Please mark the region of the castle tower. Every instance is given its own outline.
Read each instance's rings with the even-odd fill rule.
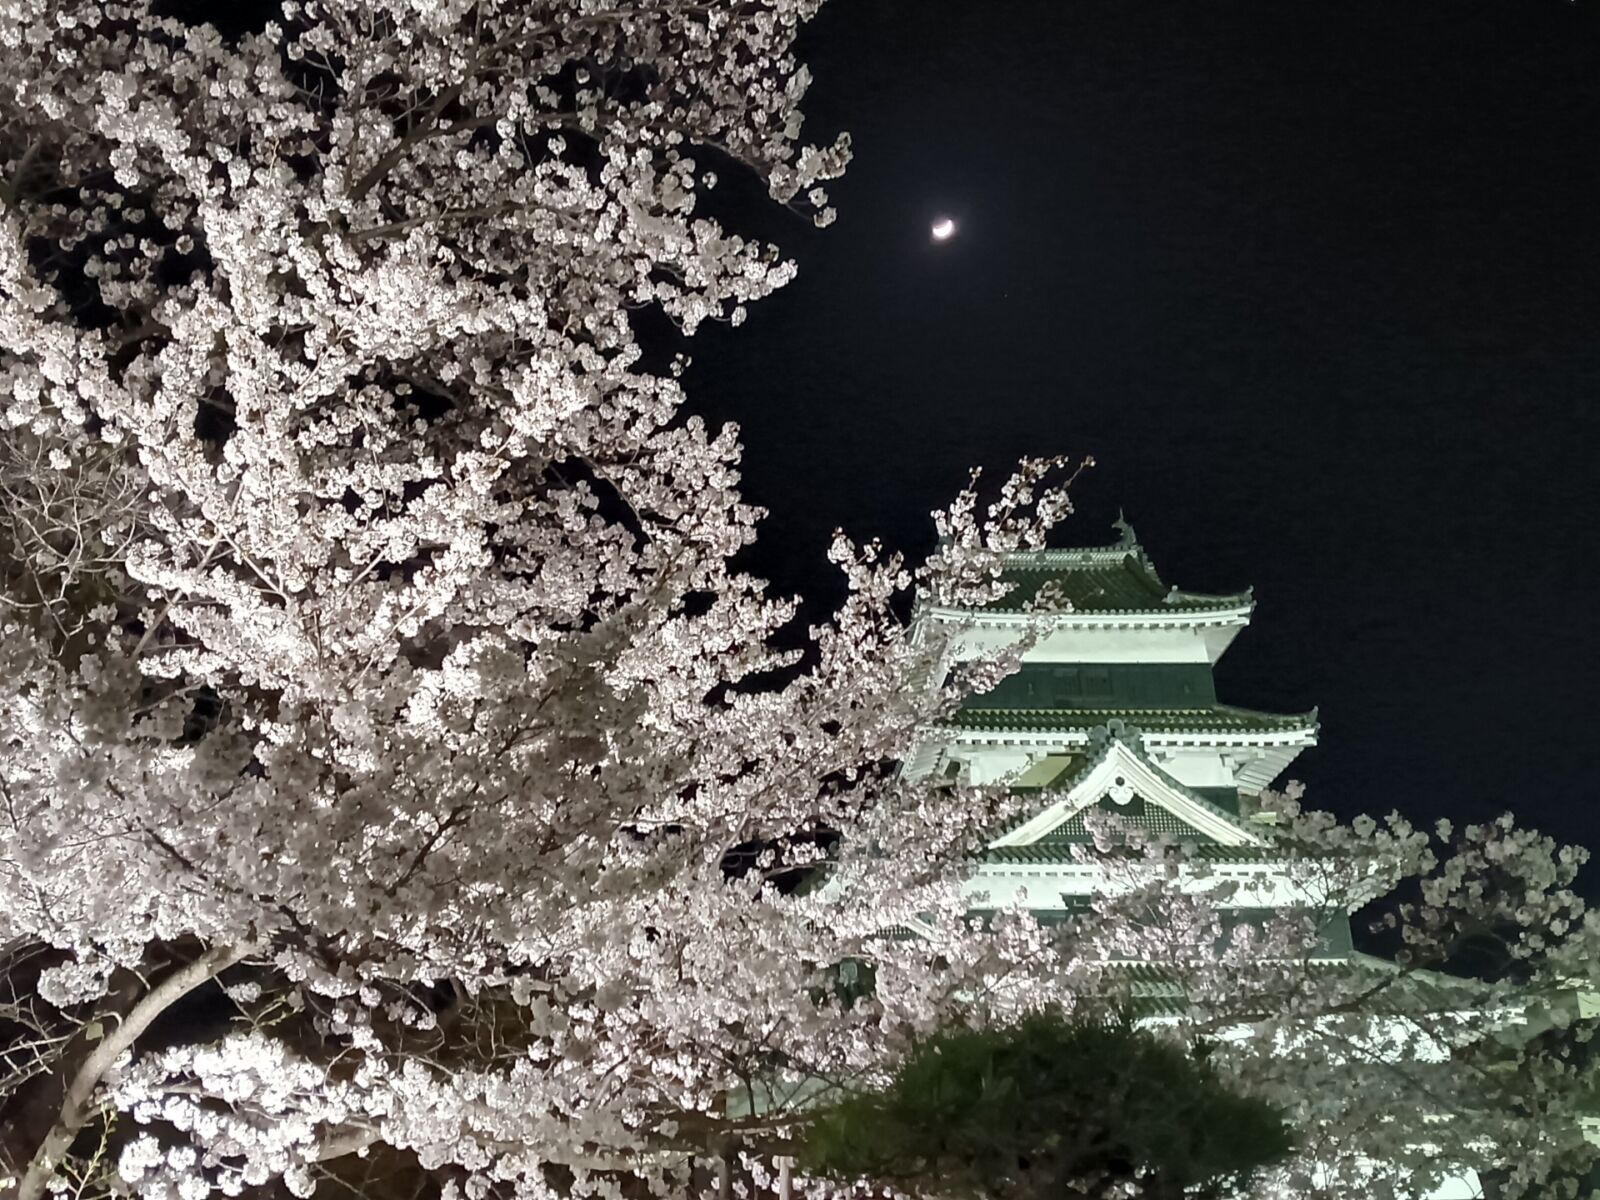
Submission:
[[[1003,573],[1017,585],[1005,600],[980,610],[927,607],[918,616],[956,629],[944,667],[1014,643],[1039,616],[1023,609],[1047,582],[1067,606],[1047,616],[1044,634],[1024,655],[1021,669],[986,693],[971,696],[953,720],[931,734],[906,764],[908,774],[958,776],[974,783],[1008,782],[1014,791],[1044,794],[1007,827],[995,831],[967,883],[976,912],[1019,903],[1047,922],[1084,906],[1101,883],[1099,868],[1076,861],[1071,847],[1090,838],[1083,815],[1097,807],[1158,836],[1190,846],[1211,877],[1243,884],[1225,917],[1241,921],[1273,908],[1311,904],[1274,860],[1271,828],[1254,801],[1317,738],[1317,713],[1273,714],[1223,704],[1217,697],[1212,668],[1250,619],[1254,605],[1251,594],[1205,595],[1166,585],[1129,525],[1119,520],[1120,540],[1110,546],[1015,553]],[[1340,918],[1323,934],[1326,957],[1340,959],[1350,952],[1348,922]]]

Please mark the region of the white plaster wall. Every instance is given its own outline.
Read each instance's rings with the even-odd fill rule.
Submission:
[[[996,783],[1022,771],[1035,760],[1043,756],[1043,752],[1031,752],[1026,750],[1002,748],[983,748],[963,756],[969,781],[976,785]]]
[[[1202,633],[1192,628],[1140,629],[1090,629],[1063,627],[1051,631],[1040,643],[1024,655],[1024,660],[1032,662],[1093,663],[1202,663],[1211,661],[1211,652]],[[962,631],[952,643],[951,657],[958,661],[1014,645],[1019,634],[1008,629],[974,628]]]
[[[1232,760],[1222,751],[1215,749],[1197,748],[1193,750],[1163,751],[1153,756],[1154,760],[1161,768],[1180,782],[1191,787],[1235,787],[1236,783]]]
[[[1481,1200],[1484,1195],[1483,1186],[1474,1171],[1464,1176],[1457,1176],[1448,1180],[1437,1189],[1429,1193],[1426,1200]]]
[[[981,864],[963,884],[963,894],[976,907],[992,908],[1018,906],[1029,909],[1060,909],[1062,895],[1114,894],[1131,888],[1131,880],[1109,881],[1101,869],[1091,864],[991,864]],[[1227,865],[1197,876],[1185,871],[1178,877],[1181,890],[1200,895],[1228,882],[1240,885],[1219,907],[1256,908],[1305,905],[1321,906],[1327,900],[1314,878],[1302,882],[1265,866]]]
[[[1227,751],[1213,748],[1196,748],[1192,750],[1163,751],[1153,757],[1157,765],[1184,785],[1192,787],[1236,787],[1236,778]],[[1014,773],[1019,773],[1048,753],[1063,753],[1045,748],[987,747],[965,747],[957,754],[967,767],[968,777],[975,784],[996,783]]]
[[[1475,1171],[1469,1171],[1464,1175],[1454,1176],[1447,1179],[1437,1188],[1417,1196],[1413,1200],[1483,1200],[1484,1195],[1483,1186]],[[1326,1187],[1326,1175],[1318,1182]]]

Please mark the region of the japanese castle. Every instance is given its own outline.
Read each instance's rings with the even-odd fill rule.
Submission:
[[[1310,958],[1335,967],[1356,958],[1343,903],[1331,911],[1274,855],[1271,814],[1260,808],[1259,797],[1318,736],[1317,713],[1275,714],[1226,705],[1217,696],[1212,669],[1253,615],[1251,592],[1209,596],[1166,585],[1130,526],[1118,519],[1119,541],[1108,546],[1015,553],[1009,557],[1001,578],[1016,584],[1003,600],[978,610],[924,606],[918,618],[947,624],[954,630],[938,672],[941,679],[961,662],[1013,646],[1030,629],[1036,638],[1016,671],[987,692],[970,696],[952,718],[928,734],[903,766],[909,776],[958,778],[1044,794],[989,839],[964,884],[975,914],[1018,905],[1048,924],[1081,909],[1106,885],[1103,868],[1074,854],[1074,845],[1092,839],[1084,815],[1099,808],[1163,840],[1181,844],[1204,879],[1240,885],[1216,902],[1225,929],[1286,907],[1320,910],[1320,942]],[[1153,973],[1131,963],[1128,979],[1148,1019],[1175,1015],[1183,1001]],[[1471,1173],[1444,1181],[1427,1200],[1463,1200],[1483,1194]],[[1042,614],[1028,605],[1048,584],[1056,602]]]
[[[1129,525],[1119,520],[1120,541],[1106,546],[1012,554],[1002,577],[1015,585],[1005,599],[981,610],[926,608],[920,616],[957,627],[943,667],[1014,644],[1025,630],[1046,623],[1018,670],[989,691],[974,696],[905,763],[908,775],[959,777],[976,784],[1007,782],[1016,791],[1047,791],[1054,799],[994,833],[966,884],[977,910],[1021,905],[1046,920],[1085,905],[1097,886],[1099,869],[1075,860],[1072,847],[1091,838],[1083,817],[1090,809],[1105,809],[1154,836],[1191,845],[1215,878],[1240,882],[1235,919],[1298,900],[1287,880],[1276,879],[1266,815],[1258,811],[1257,798],[1317,737],[1317,713],[1272,714],[1219,703],[1212,669],[1250,618],[1255,604],[1249,592],[1219,596],[1193,593],[1165,584]],[[1342,918],[1323,935],[1326,957],[1340,959],[1350,952],[1348,921]],[[1047,583],[1063,605],[1043,618],[1026,607]]]

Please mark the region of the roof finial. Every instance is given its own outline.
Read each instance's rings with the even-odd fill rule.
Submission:
[[[1119,546],[1131,548],[1137,545],[1135,530],[1125,519],[1123,511],[1120,507],[1117,518],[1112,527],[1120,532]]]

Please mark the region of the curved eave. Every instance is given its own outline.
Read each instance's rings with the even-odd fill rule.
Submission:
[[[1050,842],[1011,846],[989,846],[979,853],[979,861],[986,864],[1035,866],[1078,865],[1073,850],[1078,846],[1092,848],[1093,843]],[[1202,841],[1185,842],[1180,839],[1175,844],[1184,846],[1186,856],[1209,863],[1225,863],[1243,866],[1256,866],[1266,870],[1279,869],[1294,861],[1270,846],[1250,845],[1228,846]]]
[[[1235,713],[1242,719],[1278,723],[1268,728],[1239,729],[1195,727],[1152,728],[1140,723],[1141,710],[1091,710],[1099,717],[1121,720],[1130,728],[1136,728],[1145,746],[1151,749],[1222,746],[1233,747],[1304,747],[1316,744],[1318,727],[1316,712],[1283,716],[1218,705],[1220,711]],[[959,715],[929,732],[965,744],[1072,746],[1087,744],[1094,730],[1104,725],[1105,720],[1049,727],[1021,721],[1006,721],[1006,713],[1031,710],[987,709],[983,723],[964,722]]]
[[[1090,857],[1083,860],[1041,852],[1036,856],[975,859],[961,886],[970,907],[1005,907],[1013,905],[1031,909],[1059,907],[1061,896],[1090,897],[1121,892],[1131,884],[1158,885],[1188,895],[1211,897],[1221,910],[1307,908],[1345,916],[1363,906],[1371,897],[1352,894],[1336,904],[1330,901],[1320,872],[1307,860],[1272,854],[1270,848],[1258,848],[1254,856],[1231,858],[1223,850],[1214,857],[1199,852],[1199,847],[1190,843],[1189,852],[1177,861],[1177,876],[1169,875],[1171,864],[1133,859],[1109,862]]]
[[[975,609],[943,605],[929,605],[920,611],[930,618],[976,628],[1016,628],[1044,621],[1053,627],[1133,629],[1161,628],[1194,629],[1247,625],[1254,608],[1254,602],[1247,593],[1230,597],[1193,597],[1185,598],[1208,602],[1203,607],[1159,606],[1130,609],[1075,609],[1063,611],[1031,612],[1016,609],[994,608]]]

